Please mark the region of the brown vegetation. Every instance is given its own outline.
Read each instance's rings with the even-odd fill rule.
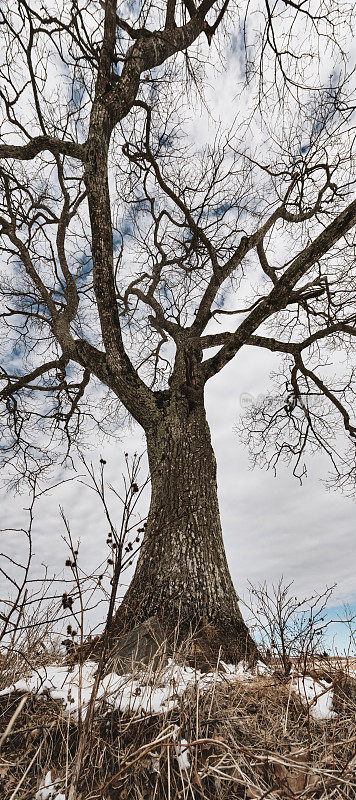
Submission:
[[[178,701],[176,707],[164,714],[131,715],[108,711],[104,703],[95,711],[81,771],[77,796],[83,800],[102,798],[109,800],[160,800],[190,798],[198,800],[248,798],[276,800],[282,798],[355,798],[356,680],[349,673],[350,661],[336,664],[330,659],[324,662],[322,674],[334,683],[334,707],[338,714],[333,720],[315,721],[303,700],[291,688],[290,680],[277,671],[248,680],[227,681],[221,676],[206,692],[193,685]],[[61,704],[49,697],[28,695],[16,719],[11,722],[21,699],[21,693],[0,698],[1,732],[10,727],[0,750],[0,784],[2,800],[33,800],[41,782],[48,771],[58,780],[58,791],[65,792],[69,788],[80,736],[78,722],[64,714]],[[186,771],[177,758],[179,742],[184,739],[188,744],[189,767]],[[158,685],[163,675],[157,666],[152,674]],[[1,688],[8,683],[9,671],[1,673]],[[54,655],[48,650],[47,658],[50,662]]]

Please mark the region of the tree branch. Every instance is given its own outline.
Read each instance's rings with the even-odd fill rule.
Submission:
[[[85,146],[74,142],[60,140],[60,139],[46,135],[42,135],[34,138],[25,145],[20,145],[0,144],[0,158],[6,158],[20,160],[30,160],[34,158],[41,152],[48,151],[55,155],[64,155],[84,162],[85,154]]]
[[[238,351],[250,338],[252,334],[267,318],[288,305],[291,293],[298,280],[344,236],[356,223],[356,201],[354,201],[342,212],[317,236],[315,240],[296,257],[280,278],[267,297],[252,311],[231,336],[228,344],[224,345],[218,353],[203,364],[205,381],[219,371],[235,356]]]
[[[8,385],[4,389],[0,390],[0,399],[4,400],[15,394],[23,388],[28,387],[31,382],[53,369],[58,369],[63,370],[68,361],[63,355],[61,358],[47,362],[23,376],[12,382],[10,376],[0,376],[0,380],[8,379]]]
[[[212,315],[211,306],[221,285],[227,279],[243,260],[248,252],[252,251],[264,238],[266,234],[273,226],[277,220],[281,217],[282,207],[278,207],[270,216],[264,224],[253,234],[249,237],[245,236],[242,237],[238,246],[231,257],[219,271],[219,278],[215,273],[211,278],[200,302],[199,307],[194,322],[191,327],[194,332],[198,334],[202,333]]]
[[[303,375],[313,381],[320,391],[323,394],[328,398],[331,403],[335,406],[342,416],[345,429],[349,433],[351,437],[356,438],[356,427],[351,424],[349,413],[335,395],[315,373],[315,372],[307,368],[304,364],[300,355],[300,353],[296,358],[296,367]]]

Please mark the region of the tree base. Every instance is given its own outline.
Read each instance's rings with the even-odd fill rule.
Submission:
[[[142,622],[133,619],[129,621],[126,615],[120,618],[120,608],[110,634],[107,653],[105,657],[106,672],[113,670],[121,674],[132,671],[134,665],[163,664],[170,658],[176,659],[204,671],[214,669],[219,661],[235,664],[242,660],[253,666],[260,657],[257,646],[250,635],[247,627],[241,619],[236,624],[224,625],[220,623],[202,623],[194,628],[190,625],[180,622],[174,625],[172,619],[168,625],[166,620],[161,619],[156,615]],[[71,645],[67,652],[69,663],[90,659],[99,661],[104,641],[102,636],[86,641],[81,647]]]
[[[219,660],[229,663],[237,663],[242,660],[252,665],[261,657],[256,644],[253,640],[242,618],[238,618],[232,622],[226,622],[219,620],[195,622],[156,614],[148,620],[140,620],[137,615],[129,617],[124,603],[118,610],[113,625],[111,637],[111,651],[119,653],[127,639],[137,630],[138,636],[142,625],[153,625],[158,648],[165,642],[167,655],[173,659],[179,651],[179,658],[183,658],[186,664],[202,669],[214,668]]]

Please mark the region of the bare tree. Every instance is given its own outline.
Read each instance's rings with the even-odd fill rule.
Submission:
[[[330,364],[334,351],[350,356],[355,327],[355,283],[351,233],[356,220],[356,203],[351,201],[352,107],[346,53],[352,6],[327,2],[233,5],[217,0],[120,3],[115,0],[35,3],[14,0],[0,11],[2,50],[0,94],[2,103],[1,188],[2,315],[4,350],[1,397],[4,404],[2,452],[17,476],[37,473],[58,459],[62,440],[65,458],[93,423],[115,435],[123,406],[146,433],[152,488],[149,516],[135,575],[116,617],[117,627],[156,615],[173,624],[204,626],[215,647],[227,657],[255,651],[239,609],[224,550],[217,497],[216,464],[204,408],[204,385],[246,347],[260,347],[282,354],[284,372],[281,403],[253,410],[249,436],[259,460],[266,461],[266,441],[280,454],[296,458],[296,473],[307,447],[322,446],[329,452],[341,483],[352,482],[355,430],[351,415],[353,369],[348,362],[335,378]],[[207,115],[209,79],[228,64],[245,54],[245,76],[235,97],[236,117],[227,132],[217,124],[213,141],[195,145],[189,103]],[[337,456],[335,418],[341,420],[351,451]]]

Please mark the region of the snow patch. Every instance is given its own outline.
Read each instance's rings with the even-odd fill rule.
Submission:
[[[157,676],[144,672],[135,674],[119,675],[113,672],[103,677],[99,684],[96,702],[103,701],[111,708],[121,712],[141,715],[163,713],[172,709],[189,686],[199,685],[201,691],[218,681],[252,680],[255,676],[242,661],[237,665],[229,665],[222,661],[214,672],[204,673],[188,666],[179,666],[171,658],[165,669]],[[65,711],[77,719],[80,706],[84,718],[88,706],[97,668],[96,662],[87,661],[81,667],[77,664],[70,668],[66,666],[54,665],[39,669],[0,692],[0,696],[8,695],[14,691],[21,692],[30,692],[40,695],[47,694],[54,699],[61,700]],[[265,666],[260,661],[256,668],[266,670]]]
[[[80,704],[84,715],[90,698],[94,677],[97,667],[97,663],[88,661],[83,664],[81,670],[78,664],[71,670],[66,666],[53,665],[38,669],[25,678],[16,682],[11,686],[1,691],[0,696],[8,695],[14,691],[34,693],[38,695],[49,694],[54,700],[61,700],[66,711],[70,712],[77,719]]]
[[[51,771],[48,771],[46,775],[42,784],[37,792],[35,796],[35,800],[65,800],[65,795],[57,791],[59,782],[58,779],[53,781]]]
[[[188,771],[190,765],[189,752],[189,747],[188,743],[186,739],[182,738],[179,743],[176,744],[175,748],[178,765],[181,771]]]
[[[333,693],[332,684],[322,680],[316,681],[310,676],[303,676],[295,679],[292,685],[292,689],[299,694],[300,698],[309,706],[311,717],[316,720],[326,720],[335,718],[338,714],[332,709],[333,701]]]

